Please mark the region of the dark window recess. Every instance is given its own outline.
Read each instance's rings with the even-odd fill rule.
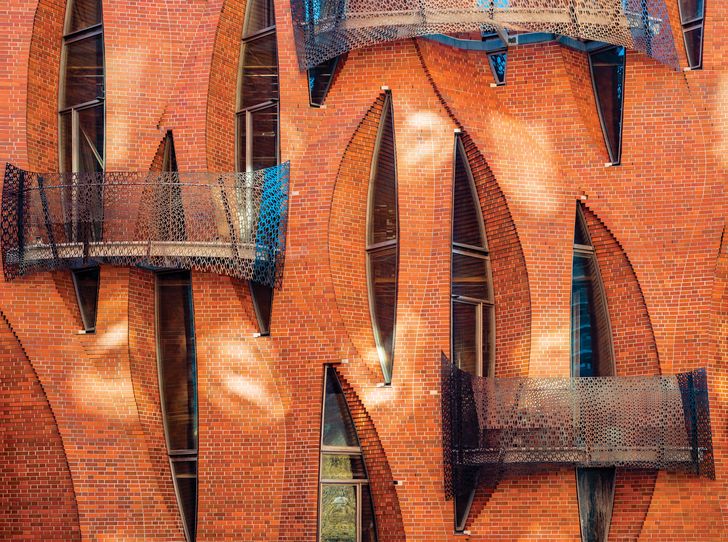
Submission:
[[[159,215],[158,226],[159,239],[167,241],[184,241],[186,237],[185,217],[181,189],[179,182],[178,169],[172,132],[168,131],[165,137],[162,166],[161,185],[155,195],[157,202],[154,208],[162,210]]]
[[[578,204],[575,223],[571,312],[571,325],[572,377],[607,377],[615,374],[611,340],[611,333],[604,291],[594,250],[580,205]],[[582,542],[606,542],[612,513],[616,472],[614,468],[576,468],[577,490],[582,538]]]
[[[374,334],[385,383],[391,384],[395,343],[397,286],[398,254],[398,222],[396,160],[391,95],[387,93],[385,100],[376,143],[369,188],[367,228],[367,269],[370,309]]]
[[[161,273],[157,275],[157,294],[156,299],[158,364],[160,388],[168,453],[180,508],[188,541],[195,540],[197,513],[198,404],[197,397],[197,376],[191,277],[189,272]]]
[[[310,104],[313,106],[322,106],[330,88],[332,81],[341,57],[336,57],[308,70],[308,77]]]
[[[488,53],[488,58],[491,70],[496,84],[500,86],[506,84],[507,56],[507,51],[502,51],[500,52]]]
[[[595,51],[589,54],[592,82],[600,120],[610,160],[615,165],[621,162],[621,148],[623,113],[625,70],[626,55],[624,47],[614,46]]]
[[[325,372],[325,390],[322,427],[320,463],[319,526],[319,542],[373,542],[377,540],[373,506],[366,466],[354,424],[336,372],[331,366],[327,366]]]
[[[577,489],[579,505],[581,536],[583,542],[607,542],[613,507],[616,473],[615,468],[577,468]]]
[[[100,0],[69,0],[65,25],[59,109],[60,168],[62,172],[103,172],[105,163],[104,148],[105,115],[103,102],[105,93],[104,86],[105,73],[104,60],[104,46],[101,4]]]
[[[273,294],[274,296],[273,288],[253,281],[249,281],[249,285],[254,309],[261,335],[270,335],[270,325],[272,312]]]
[[[96,323],[100,277],[100,267],[89,268],[74,270],[72,273],[76,295],[81,316],[85,331],[90,332],[95,331]]]
[[[689,68],[698,69],[702,67],[702,54],[704,27],[705,4],[704,0],[679,0],[679,8],[682,28]]]
[[[491,376],[494,354],[494,309],[490,263],[484,224],[476,189],[461,139],[457,136],[455,149],[453,191],[452,249],[451,260],[451,337],[453,361],[459,368],[479,376]]]

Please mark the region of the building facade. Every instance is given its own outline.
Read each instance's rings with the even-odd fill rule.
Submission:
[[[367,542],[489,540],[724,540],[728,531],[728,157],[728,7],[716,0],[573,1],[415,2],[224,0],[9,0],[0,7],[0,160],[7,163],[2,193],[0,312],[0,540],[203,540]]]

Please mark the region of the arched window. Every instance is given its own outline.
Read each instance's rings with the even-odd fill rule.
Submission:
[[[616,46],[609,46],[589,53],[589,59],[593,88],[602,129],[610,160],[613,165],[619,164],[621,160],[621,148],[626,57],[624,47]]]
[[[490,264],[483,219],[473,177],[461,139],[458,135],[455,144],[453,194],[452,250],[451,273],[451,336],[453,362],[460,368],[477,376],[493,376],[495,319]]]
[[[327,366],[325,373],[325,384],[320,457],[319,524],[319,542],[376,542],[377,538],[372,501],[366,467],[359,441],[337,373],[331,366]]]
[[[191,276],[189,271],[159,273],[156,277],[156,326],[160,393],[167,446],[171,469],[186,536],[188,541],[194,541],[196,537],[197,511],[198,410],[197,391],[197,373]]]
[[[98,296],[100,281],[100,268],[96,266],[72,270],[72,276],[73,282],[85,332],[88,333],[94,333],[96,326],[96,322],[98,302]]]
[[[391,384],[395,341],[398,260],[398,221],[396,159],[391,95],[388,91],[385,99],[377,137],[372,165],[368,197],[367,230],[367,271],[370,311],[374,334],[385,383]]]
[[[615,375],[610,328],[605,296],[593,247],[580,204],[576,214],[574,241],[571,311],[571,372],[574,377],[602,377]],[[612,513],[616,473],[615,468],[577,468],[576,473],[582,542],[606,542]]]
[[[236,135],[237,171],[248,172],[277,165],[279,161],[279,115],[278,64],[275,19],[273,0],[250,0],[247,4],[241,50]],[[270,332],[270,321],[272,309],[273,288],[250,281],[250,291],[261,334],[266,335]],[[251,216],[242,219],[251,221]]]
[[[679,0],[679,8],[682,28],[689,68],[698,69],[702,67],[702,55],[704,24],[705,0]]]
[[[105,165],[104,142],[105,119],[104,114],[104,50],[101,0],[69,0],[64,30],[59,111],[60,172],[103,172]]]

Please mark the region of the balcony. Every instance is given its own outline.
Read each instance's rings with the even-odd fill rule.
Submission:
[[[565,378],[490,378],[476,377],[457,368],[442,355],[442,387],[443,431],[447,492],[449,496],[463,495],[474,489],[480,469],[494,477],[505,471],[541,471],[561,467],[617,467],[629,469],[658,469],[687,472],[715,479],[706,372],[703,368],[674,376]]]
[[[667,64],[677,67],[677,55],[669,23],[665,0],[597,0],[585,3],[573,0],[477,0],[399,0],[385,4],[368,0],[352,2],[348,0],[291,0],[292,11],[301,68],[313,67],[350,50],[384,42],[432,34],[478,31],[486,29],[503,29],[513,32],[542,32],[558,34],[580,40],[592,40],[623,46],[641,51]]]
[[[27,172],[10,164],[6,165],[2,197],[2,216],[0,245],[5,279],[9,280],[35,272],[77,267],[93,263],[160,268],[196,269],[254,281],[273,287],[279,285],[282,278],[288,198],[289,163],[249,173],[167,173],[117,172],[102,173],[42,174]]]

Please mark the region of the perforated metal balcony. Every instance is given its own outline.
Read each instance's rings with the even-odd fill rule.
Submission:
[[[466,484],[473,483],[473,469],[488,468],[492,474],[508,470],[545,470],[560,466],[587,467],[617,467],[633,469],[659,469],[688,472],[715,478],[706,371],[702,369],[671,376],[635,377],[533,378],[490,378],[476,377],[457,368],[442,356],[442,385],[443,431],[446,471],[446,485],[450,495],[462,493]]]
[[[595,0],[587,2],[583,0],[391,0],[384,2],[377,0],[290,0],[301,68],[313,67],[348,51],[378,43],[425,35],[500,29],[515,32],[547,32],[582,40],[593,40],[622,46],[641,51],[667,64],[677,67],[677,54],[669,23],[665,0]]]
[[[289,163],[248,173],[162,173],[117,172],[105,173],[41,174],[24,171],[10,164],[6,165],[2,197],[1,248],[5,280],[35,272],[99,263],[127,266],[136,265],[152,267],[202,270],[254,281],[272,287],[278,285],[282,277],[288,197]]]

